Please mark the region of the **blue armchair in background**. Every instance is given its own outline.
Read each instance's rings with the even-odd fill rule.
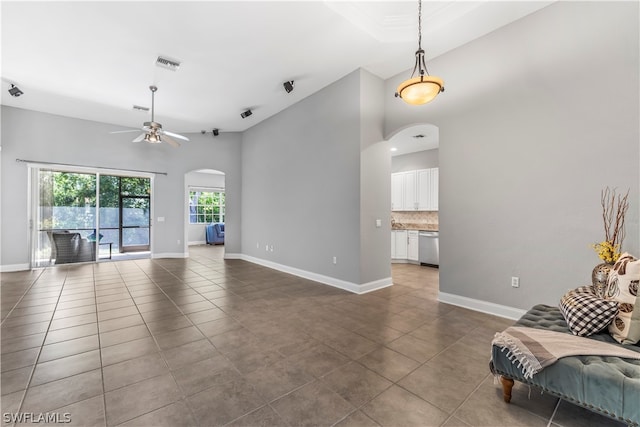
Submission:
[[[206,226],[206,243],[215,245],[220,244],[224,245],[225,223],[214,223]]]

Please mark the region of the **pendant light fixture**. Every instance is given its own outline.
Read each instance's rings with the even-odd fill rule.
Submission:
[[[442,79],[438,77],[429,75],[425,62],[425,53],[421,46],[422,1],[418,0],[418,49],[415,54],[416,58],[415,65],[410,79],[403,81],[398,87],[395,96],[399,97],[409,104],[414,105],[421,105],[432,101],[439,93],[444,91],[444,83]],[[418,78],[414,76],[418,70]]]

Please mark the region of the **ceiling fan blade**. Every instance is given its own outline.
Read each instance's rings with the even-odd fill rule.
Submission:
[[[162,139],[164,141],[165,141],[175,148],[180,147],[180,144],[168,136],[166,135],[164,135]]]
[[[178,134],[163,130],[162,132],[165,136],[166,135],[176,138],[187,141],[189,141],[189,138],[186,137]]]
[[[146,134],[147,133],[142,133],[142,134],[135,138],[132,142],[139,142],[143,140]]]
[[[124,130],[108,132],[111,134],[127,133],[134,132],[138,132],[141,130],[139,129],[132,129],[128,130]]]

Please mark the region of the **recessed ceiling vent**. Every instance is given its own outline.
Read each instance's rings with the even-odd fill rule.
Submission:
[[[137,105],[133,105],[133,110],[138,111],[142,111],[146,112],[149,111],[149,108],[147,107]]]
[[[415,135],[412,137],[418,139],[425,138],[425,135],[423,134],[418,134],[416,135]]]
[[[156,66],[167,69],[173,71],[177,71],[180,66],[180,61],[173,59],[161,56],[158,56],[157,60],[156,61]]]

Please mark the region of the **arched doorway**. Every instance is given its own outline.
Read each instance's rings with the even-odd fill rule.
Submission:
[[[435,267],[439,265],[439,219],[438,215],[439,183],[439,128],[432,124],[424,123],[411,125],[398,130],[389,137],[391,161],[391,211],[392,227],[391,244],[392,264],[413,264],[419,266]],[[437,270],[433,270],[433,274],[437,274]]]
[[[221,248],[222,253],[224,253],[224,236],[216,232],[221,228],[215,226],[216,234],[215,238],[207,237],[207,226],[215,224],[224,224],[226,213],[225,173],[221,171],[212,169],[198,169],[185,173],[185,229],[184,233],[185,251],[188,255],[190,246],[210,244]]]

